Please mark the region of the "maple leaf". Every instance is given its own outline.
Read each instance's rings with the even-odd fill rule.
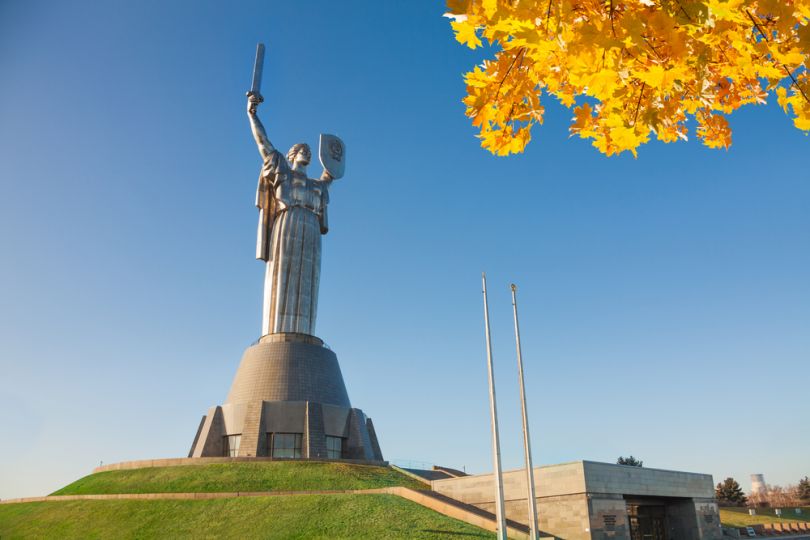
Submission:
[[[745,15],[740,9],[745,0],[708,0],[707,4],[710,12],[716,19],[725,21],[738,22],[743,22],[745,19]]]
[[[697,132],[699,138],[703,139],[705,144],[711,148],[729,148],[731,144],[731,131],[727,119],[719,115],[705,113],[697,116],[699,125]]]
[[[665,94],[670,92],[676,80],[682,80],[686,78],[688,72],[687,68],[683,66],[667,69],[660,65],[654,65],[648,71],[637,73],[638,78],[653,89],[662,90]]]
[[[457,21],[459,20],[450,22],[452,28],[456,33],[456,40],[461,43],[466,45],[470,48],[473,49],[482,45],[482,42],[476,33],[476,27],[467,20]]]
[[[799,114],[794,120],[794,125],[799,129],[806,131],[810,131],[810,114]]]
[[[495,14],[497,10],[498,6],[497,0],[483,0],[483,7],[485,15],[489,18],[492,18]]]
[[[783,109],[785,113],[788,113],[788,103],[787,92],[785,88],[781,87],[776,90],[777,97],[777,101],[779,105]]]
[[[643,142],[643,138],[638,136],[638,135],[632,127],[618,126],[610,130],[610,137],[615,149],[614,153],[620,153],[627,150],[631,151],[634,157],[637,157],[637,147]]]
[[[573,133],[579,133],[584,132],[590,129],[593,119],[593,109],[589,103],[586,103],[581,106],[574,109],[575,116],[574,118],[574,122],[569,129]]]
[[[614,89],[620,81],[617,72],[609,69],[602,69],[586,79],[587,94],[600,99],[608,98],[612,94]]]

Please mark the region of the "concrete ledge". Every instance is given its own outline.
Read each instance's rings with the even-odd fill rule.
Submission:
[[[296,342],[314,344],[312,345],[323,346],[324,342],[319,338],[313,335],[296,333],[277,333],[275,334],[268,334],[261,337],[258,341],[258,343]]]
[[[304,458],[286,459],[267,457],[201,457],[199,458],[166,458],[146,460],[127,461],[105,465],[94,468],[92,472],[96,473],[117,470],[124,470],[146,468],[200,465],[222,463],[265,462],[309,462],[342,463],[370,466],[381,466],[385,467],[389,465],[387,461],[356,460],[350,459],[325,459],[321,458],[315,459]]]

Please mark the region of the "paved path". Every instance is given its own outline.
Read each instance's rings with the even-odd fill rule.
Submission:
[[[781,540],[810,540],[810,536],[804,534],[798,535],[760,535],[753,537],[749,537],[741,534],[740,539],[751,538],[777,538]]]

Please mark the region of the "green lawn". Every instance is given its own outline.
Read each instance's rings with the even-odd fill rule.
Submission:
[[[393,495],[342,495],[303,495],[272,497],[249,497],[209,500],[127,500],[46,502],[0,505],[0,538],[113,539],[143,538],[347,538],[393,539],[462,538],[493,538],[494,534],[442,515]]]
[[[398,486],[425,489],[426,485],[390,468],[337,463],[301,462],[274,462],[266,461],[148,468],[102,472],[84,477],[57,491],[53,495],[187,492],[210,492],[291,491],[365,489]]]
[[[793,507],[781,509],[783,513],[781,519],[775,515],[773,508],[758,508],[756,516],[749,516],[747,508],[729,507],[720,507],[720,518],[722,525],[730,527],[742,527],[750,525],[784,522],[810,521],[810,507],[802,507],[802,514],[796,515]]]

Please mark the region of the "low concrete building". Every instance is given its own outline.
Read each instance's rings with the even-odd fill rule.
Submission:
[[[711,475],[654,469],[585,461],[578,461],[556,465],[537,467],[534,472],[540,530],[544,534],[565,540],[712,540],[723,538]],[[494,513],[494,481],[492,473],[432,481],[432,489],[442,494]],[[526,479],[525,471],[520,469],[504,472],[504,495],[507,518],[527,524]]]

